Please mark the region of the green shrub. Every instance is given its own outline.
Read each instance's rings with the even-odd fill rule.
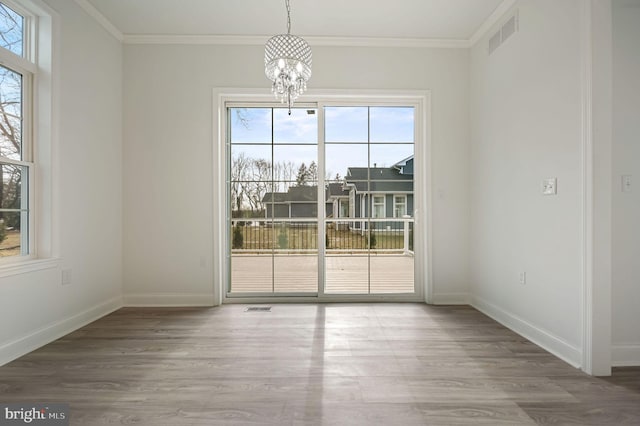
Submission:
[[[280,249],[284,249],[288,248],[288,237],[286,229],[284,225],[283,225],[280,230],[278,237],[278,246]]]
[[[0,219],[0,243],[1,243],[6,239],[7,235],[6,230],[6,226],[4,220],[5,219]]]
[[[242,230],[240,226],[237,226],[233,228],[232,248],[235,249],[241,249],[243,246],[243,235]]]
[[[368,239],[368,243],[367,247],[370,249],[371,249],[375,248],[377,243],[375,234],[373,231],[369,231],[367,235]]]

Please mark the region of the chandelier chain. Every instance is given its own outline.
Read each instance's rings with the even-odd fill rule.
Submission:
[[[290,34],[291,32],[291,28],[290,9],[290,0],[285,0],[285,2],[287,13],[287,34]]]

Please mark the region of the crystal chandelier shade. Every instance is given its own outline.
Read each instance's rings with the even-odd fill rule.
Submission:
[[[311,76],[312,57],[311,48],[305,40],[298,36],[290,34],[290,11],[289,0],[286,0],[287,16],[287,34],[275,35],[268,40],[265,46],[265,76],[273,82],[272,91],[277,99],[284,103],[286,102],[289,108],[289,115],[293,102],[307,89],[307,82]]]

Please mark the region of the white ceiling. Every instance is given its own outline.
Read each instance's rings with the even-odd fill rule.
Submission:
[[[332,37],[423,39],[440,40],[469,40],[504,0],[291,0],[292,33],[303,36]],[[286,32],[286,12],[284,0],[75,0],[79,3],[88,2],[120,32],[126,35],[179,35],[260,36]]]

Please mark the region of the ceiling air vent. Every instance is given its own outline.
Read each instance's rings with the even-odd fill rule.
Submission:
[[[489,54],[493,53],[500,45],[501,43],[501,32],[499,29],[489,40]]]
[[[518,13],[517,11],[489,38],[489,46],[488,51],[490,55],[511,36],[518,31]]]
[[[517,29],[517,26],[516,15],[514,15],[509,19],[508,19],[502,27],[501,30],[501,36],[502,42],[506,41],[509,37],[515,33]]]

